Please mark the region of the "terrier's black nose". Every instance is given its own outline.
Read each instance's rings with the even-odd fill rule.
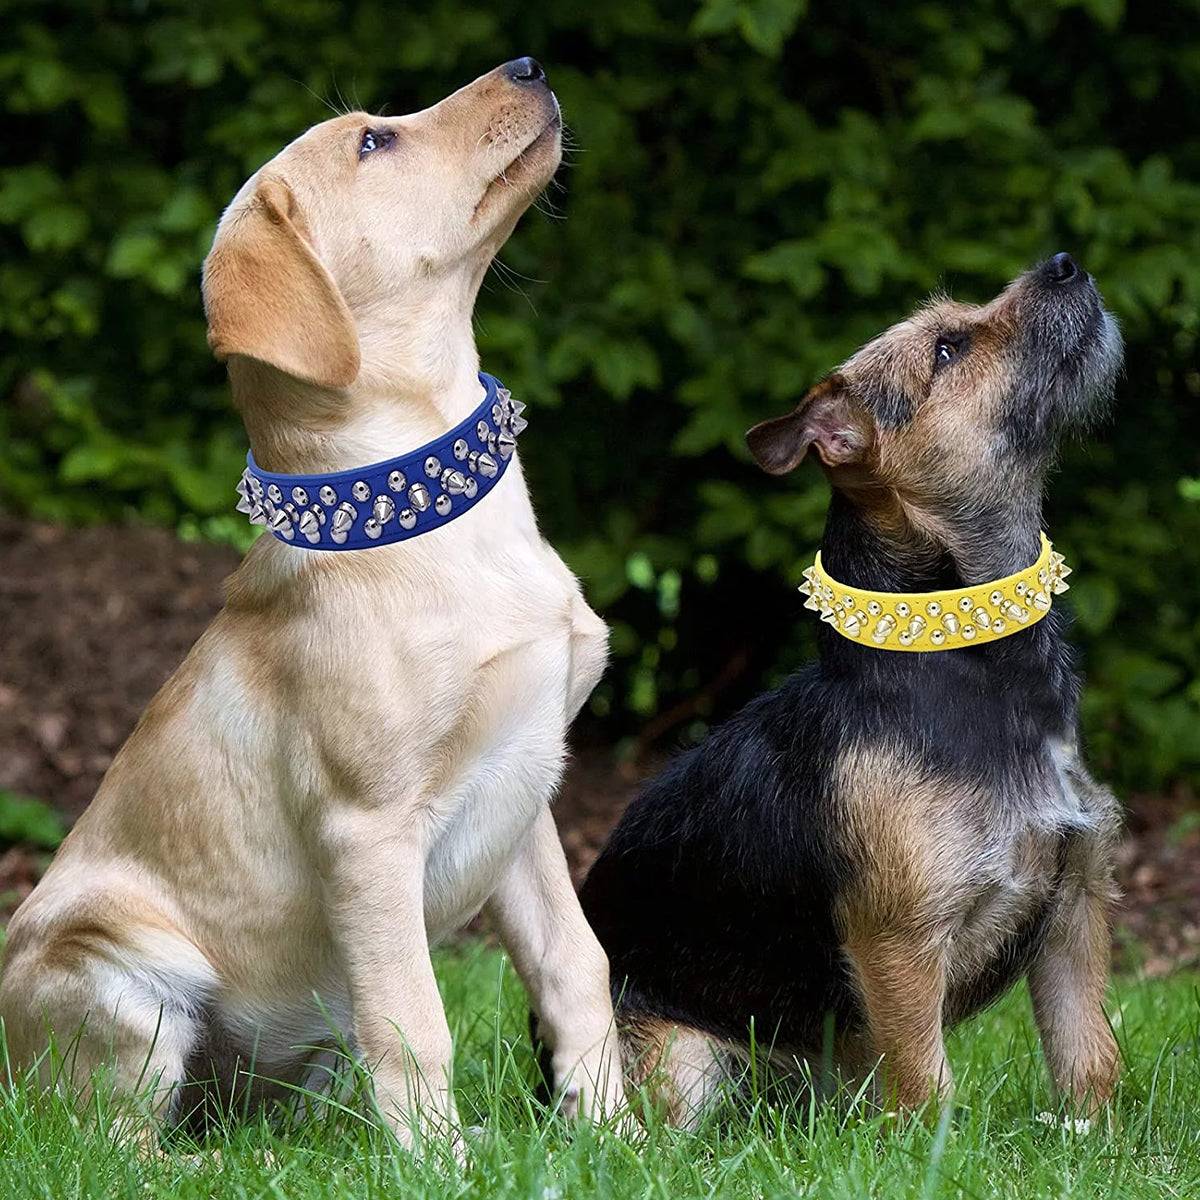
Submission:
[[[1072,256],[1065,252],[1058,252],[1045,264],[1044,271],[1047,281],[1057,284],[1065,284],[1075,279],[1081,273],[1078,265]]]
[[[525,56],[511,61],[505,65],[503,69],[508,78],[515,83],[524,84],[534,84],[546,81],[546,75],[540,63],[532,57]]]

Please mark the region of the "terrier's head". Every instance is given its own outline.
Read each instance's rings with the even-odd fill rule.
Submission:
[[[863,509],[947,545],[964,522],[1037,507],[1044,478],[1062,431],[1081,427],[1107,403],[1122,359],[1121,337],[1090,276],[1068,254],[1060,253],[1016,279],[993,301],[980,307],[937,297],[869,343],[807,393],[792,413],[756,425],[746,436],[754,459],[772,475],[794,470],[812,446],[836,488]]]

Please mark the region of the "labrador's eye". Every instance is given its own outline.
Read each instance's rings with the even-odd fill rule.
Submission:
[[[384,148],[394,140],[395,134],[385,130],[368,130],[363,133],[359,150],[360,159],[377,150]]]
[[[941,369],[961,356],[965,347],[965,338],[961,336],[944,335],[936,340],[934,350],[934,371]]]

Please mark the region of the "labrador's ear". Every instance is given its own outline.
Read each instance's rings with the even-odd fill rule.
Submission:
[[[792,413],[762,422],[748,431],[746,438],[750,452],[759,466],[769,474],[782,475],[794,470],[804,458],[809,447],[814,445],[821,460],[828,467],[837,467],[862,462],[873,442],[873,424],[869,415],[850,395],[843,378],[835,373],[814,386],[803,398]]]
[[[219,359],[243,354],[305,381],[331,388],[349,387],[359,372],[360,354],[357,333],[344,297],[313,249],[304,219],[290,188],[281,178],[262,178],[248,204],[221,228],[204,265],[203,289],[210,347]]]

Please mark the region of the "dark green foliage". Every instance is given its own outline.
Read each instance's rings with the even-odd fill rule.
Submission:
[[[0,788],[0,849],[12,843],[24,843],[45,849],[54,849],[61,841],[65,833],[63,821],[58,813],[41,800],[19,795]]]
[[[1200,510],[1194,430],[1200,399],[1200,131],[1200,3],[1187,0],[1125,6],[1121,0],[805,4],[805,0],[592,0],[587,5],[455,0],[416,5],[310,0],[9,3],[0,55],[0,339],[0,496],[8,506],[67,521],[137,515],[215,536],[240,536],[229,502],[243,451],[241,430],[205,344],[197,271],[219,211],[248,172],[325,111],[322,96],[403,112],[430,102],[499,61],[528,51],[545,61],[579,148],[549,203],[566,222],[531,215],[504,256],[534,303],[492,275],[477,320],[485,363],[532,401],[538,423],[525,451],[544,525],[614,626],[615,665],[593,706],[616,729],[692,730],[808,651],[812,631],[791,589],[812,551],[826,493],[814,468],[780,484],[750,470],[741,435],[754,420],[779,411],[850,349],[940,285],[980,300],[1038,256],[1069,248],[1093,271],[1127,331],[1128,370],[1114,427],[1067,457],[1051,503],[1052,532],[1077,569],[1074,597],[1091,676],[1086,719],[1100,768],[1132,789],[1200,772]]]

